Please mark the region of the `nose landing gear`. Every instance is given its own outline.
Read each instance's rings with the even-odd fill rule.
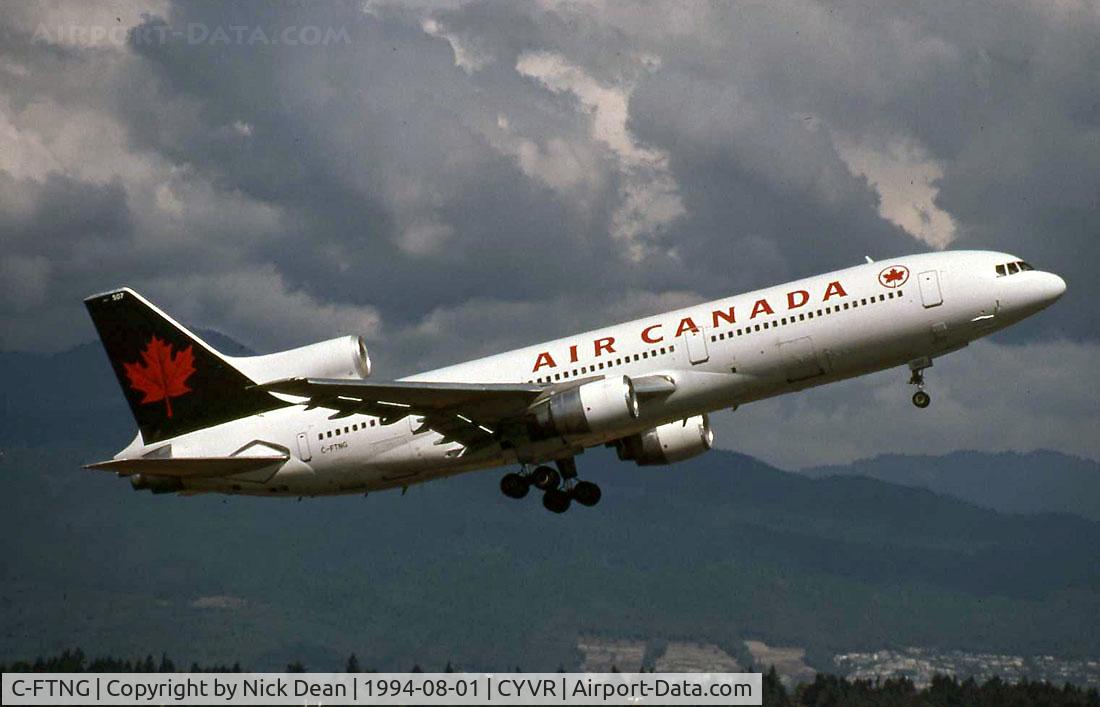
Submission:
[[[913,404],[918,408],[923,409],[928,407],[931,402],[931,397],[924,389],[925,382],[924,380],[923,371],[933,365],[931,357],[923,357],[910,362],[909,367],[912,373],[908,384],[917,386],[918,390],[913,394],[912,399]]]
[[[502,493],[507,497],[517,499],[525,497],[532,486],[543,492],[542,502],[546,509],[558,514],[563,513],[568,509],[573,501],[588,507],[595,506],[601,498],[602,493],[598,485],[593,482],[578,480],[575,460],[571,457],[555,461],[556,468],[542,464],[528,473],[525,466],[521,473],[508,473],[501,479],[500,486]]]

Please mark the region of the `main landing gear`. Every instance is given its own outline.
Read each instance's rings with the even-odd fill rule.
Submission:
[[[529,478],[516,473],[508,473],[501,480],[500,485],[502,493],[509,498],[520,499],[527,495],[529,490]]]
[[[519,499],[527,495],[531,487],[543,492],[543,506],[554,513],[564,513],[574,501],[584,506],[596,506],[602,495],[599,486],[592,482],[577,479],[576,461],[571,457],[565,459],[555,461],[555,467],[541,465],[528,472],[525,467],[522,473],[508,473],[501,480],[500,484],[502,493],[510,498]]]
[[[918,390],[913,394],[912,399],[913,404],[918,408],[923,409],[928,407],[931,402],[931,396],[923,390],[925,383],[923,373],[924,369],[932,367],[932,359],[928,356],[909,362],[909,367],[912,373],[908,384],[917,386]]]

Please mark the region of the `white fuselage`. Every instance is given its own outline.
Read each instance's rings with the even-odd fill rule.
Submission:
[[[332,411],[295,405],[169,439],[175,456],[227,456],[256,441],[288,450],[291,459],[278,468],[226,478],[187,480],[186,490],[271,495],[308,495],[360,492],[408,485],[458,473],[518,462],[539,462],[566,456],[665,423],[948,353],[1037,312],[1058,298],[1066,286],[1058,275],[1032,270],[999,276],[996,266],[1020,260],[1003,252],[963,251],[914,255],[862,265],[595,330],[414,375],[407,381],[552,384],[598,376],[665,376],[676,385],[672,394],[643,401],[639,418],[629,427],[600,434],[548,440],[517,449],[496,445],[472,455],[459,455],[460,446],[429,430],[414,434],[418,422],[411,416],[388,426],[365,414],[331,419]],[[140,438],[118,457],[148,453]]]

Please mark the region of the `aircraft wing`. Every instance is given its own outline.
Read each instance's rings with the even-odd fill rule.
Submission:
[[[319,407],[334,410],[333,419],[358,414],[380,417],[382,424],[391,424],[411,415],[420,419],[416,433],[431,429],[443,436],[439,444],[456,441],[469,448],[475,448],[491,440],[504,422],[521,418],[537,403],[553,395],[603,377],[591,376],[549,385],[525,383],[472,383],[407,381],[375,382],[337,379],[291,378],[262,384],[257,387],[271,392],[307,398],[307,408]],[[677,388],[669,376],[653,375],[636,379],[634,383],[640,397],[666,396]]]
[[[418,432],[432,428],[444,437],[439,443],[457,441],[469,448],[487,442],[497,432],[502,421],[521,417],[540,398],[560,389],[537,384],[520,384],[429,382],[398,381],[381,383],[333,379],[293,378],[263,384],[258,387],[271,392],[307,398],[307,408],[319,407],[334,410],[333,419],[363,413],[381,418],[382,424],[391,424],[409,415],[422,419]]]

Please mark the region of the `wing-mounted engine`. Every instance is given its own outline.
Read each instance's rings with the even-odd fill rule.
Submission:
[[[639,417],[639,402],[632,383],[629,377],[623,376],[590,382],[558,393],[536,406],[528,420],[528,432],[533,439],[543,439],[556,436],[577,435],[606,431],[630,424]]]
[[[682,461],[706,452],[713,447],[714,435],[709,423],[709,417],[704,414],[665,424],[635,435],[619,440],[615,443],[620,460],[633,460],[640,466],[663,465]]]
[[[244,357],[227,357],[231,364],[258,384],[290,378],[365,379],[371,374],[371,363],[365,343],[361,337],[349,335],[267,355]]]

